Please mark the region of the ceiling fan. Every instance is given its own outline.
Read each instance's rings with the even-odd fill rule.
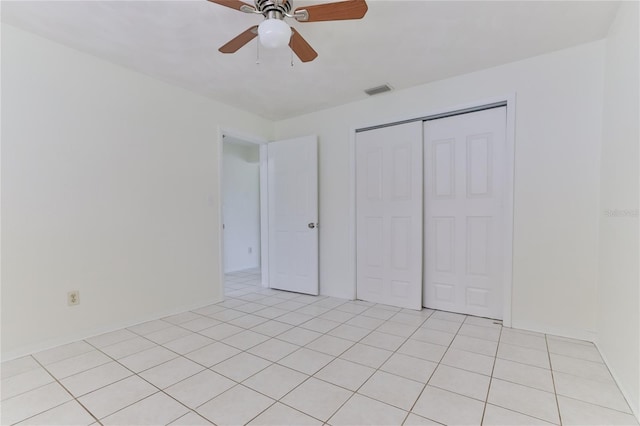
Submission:
[[[289,46],[302,62],[308,62],[313,60],[319,55],[315,51],[299,33],[296,29],[291,27],[285,22],[283,18],[292,18],[300,22],[311,22],[340,20],[361,19],[366,13],[368,8],[365,0],[349,0],[322,4],[296,9],[291,14],[292,0],[254,0],[254,6],[239,0],[208,0],[208,1],[247,13],[260,14],[264,16],[264,21],[259,25],[252,26],[218,49],[223,53],[234,53],[258,36],[261,44],[265,47],[270,48]]]

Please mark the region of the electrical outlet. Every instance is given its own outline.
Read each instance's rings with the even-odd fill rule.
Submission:
[[[77,305],[80,303],[79,296],[79,290],[75,290],[73,291],[68,292],[67,297],[68,305],[70,306]]]

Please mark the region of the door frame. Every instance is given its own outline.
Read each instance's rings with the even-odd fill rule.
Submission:
[[[367,123],[363,125],[350,128],[349,152],[350,176],[349,191],[350,195],[349,216],[349,251],[353,262],[352,289],[353,300],[357,299],[357,260],[356,221],[357,217],[356,192],[356,133],[365,129],[381,126],[398,124],[409,121],[423,121],[434,118],[478,110],[493,104],[502,103],[506,104],[506,134],[505,179],[503,212],[504,222],[504,233],[503,242],[504,252],[510,255],[505,258],[502,274],[503,278],[503,325],[511,328],[512,322],[513,255],[514,196],[515,144],[516,92],[454,106],[441,108],[419,115],[415,118],[401,119],[385,123]]]
[[[269,141],[263,138],[232,129],[223,127],[218,127],[217,154],[217,189],[219,200],[217,207],[218,221],[217,225],[219,238],[218,239],[218,255],[220,294],[224,300],[224,249],[223,210],[222,206],[223,202],[223,149],[225,136],[254,144],[259,146],[260,202],[260,239],[261,283],[262,287],[269,287],[268,274],[268,210],[267,161],[267,145]]]

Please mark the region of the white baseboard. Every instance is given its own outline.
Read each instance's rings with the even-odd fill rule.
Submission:
[[[162,318],[184,312],[197,309],[206,306],[220,302],[225,299],[221,297],[203,302],[202,301],[192,305],[177,307],[142,317],[139,317],[129,321],[116,322],[108,325],[90,330],[72,334],[21,347],[17,349],[2,354],[2,362],[8,361],[59,346],[90,338],[95,336],[129,327],[146,322]]]

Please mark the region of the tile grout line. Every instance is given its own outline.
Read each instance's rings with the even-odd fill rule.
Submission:
[[[501,327],[497,342],[491,374],[489,380],[489,384],[487,388],[486,397],[481,418],[480,424],[483,425],[487,407],[489,403],[488,401],[494,376],[495,368],[498,358],[498,352],[502,336],[502,332],[504,327]]]
[[[562,418],[557,391],[555,380],[555,376],[553,366],[551,360],[551,354],[549,351],[549,345],[547,336],[545,333],[545,343],[547,347],[547,352],[550,369],[552,382],[554,392],[554,398],[556,403],[556,407],[558,415],[559,425],[562,426]]]

